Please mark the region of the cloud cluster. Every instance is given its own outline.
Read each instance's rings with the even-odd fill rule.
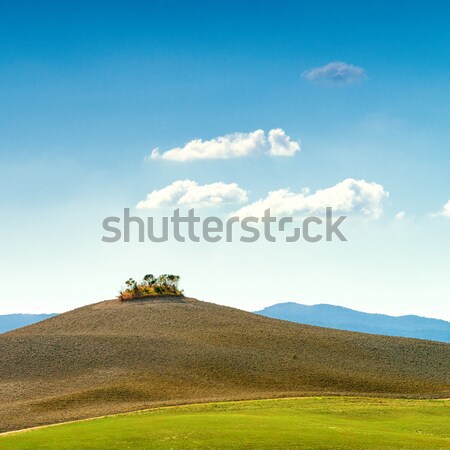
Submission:
[[[262,217],[266,209],[270,209],[273,215],[284,216],[299,216],[317,213],[323,213],[326,207],[332,207],[337,212],[347,214],[358,214],[368,218],[378,218],[382,213],[384,200],[389,196],[382,185],[364,180],[347,179],[333,186],[311,193],[305,188],[299,194],[286,189],[281,189],[270,192],[266,197],[243,207],[233,214],[242,217],[254,216]],[[165,207],[187,207],[218,206],[229,203],[234,204],[244,203],[248,201],[248,192],[235,183],[226,184],[222,182],[200,185],[196,182],[191,180],[178,180],[164,188],[152,191],[145,200],[138,203],[137,208],[142,209],[151,209]]]
[[[318,84],[332,86],[346,86],[359,83],[367,77],[363,68],[338,61],[333,61],[324,66],[311,69],[302,73],[303,78]]]
[[[154,149],[150,155],[150,159],[161,159],[182,162],[194,160],[238,158],[258,154],[264,153],[275,156],[293,156],[300,151],[300,142],[292,141],[281,128],[269,130],[267,139],[265,132],[261,129],[248,133],[235,133],[214,138],[210,140],[195,139],[187,143],[181,147],[176,147],[161,153],[158,149]]]
[[[357,180],[349,178],[331,187],[311,193],[306,188],[299,193],[292,192],[287,189],[281,189],[269,192],[266,197],[239,209],[235,214],[241,217],[254,216],[260,217],[266,209],[270,208],[272,215],[297,216],[318,213],[322,213],[326,207],[332,207],[337,212],[347,214],[354,213],[369,218],[378,218],[382,214],[384,201],[389,195],[382,185],[364,180]]]
[[[171,207],[182,206],[191,207],[216,206],[228,203],[245,203],[248,199],[247,192],[235,183],[226,184],[222,182],[200,185],[194,181],[186,179],[187,180],[179,180],[159,190],[154,190],[148,195],[146,199],[138,203],[137,209],[152,209],[164,207]]]

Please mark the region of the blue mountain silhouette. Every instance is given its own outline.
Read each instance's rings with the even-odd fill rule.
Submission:
[[[291,302],[274,304],[255,313],[265,316],[300,323],[345,330],[384,335],[408,337],[432,340],[450,343],[450,322],[442,320],[426,318],[414,315],[394,316],[366,313],[343,307],[326,304],[307,305]]]
[[[57,314],[10,314],[8,315],[0,315],[0,333],[4,333],[8,331],[38,322],[54,316]]]

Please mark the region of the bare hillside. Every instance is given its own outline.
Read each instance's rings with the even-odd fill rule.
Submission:
[[[308,395],[317,393],[428,397],[450,396],[450,345],[437,342],[354,333],[291,323],[192,299],[171,298],[162,300],[120,302],[115,300],[90,305],[24,328],[0,335],[0,431],[110,413],[140,409],[157,405],[216,400]]]

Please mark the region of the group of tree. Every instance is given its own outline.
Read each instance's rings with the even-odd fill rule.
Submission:
[[[149,297],[166,296],[181,296],[182,292],[178,287],[180,278],[178,275],[168,274],[164,274],[157,277],[152,274],[148,274],[143,277],[142,281],[138,282],[132,278],[129,279],[125,282],[126,288],[121,290],[118,298],[122,301],[130,300]]]

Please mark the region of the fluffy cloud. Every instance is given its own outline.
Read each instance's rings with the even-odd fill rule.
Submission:
[[[266,198],[261,199],[238,210],[235,214],[241,217],[248,216],[254,216],[261,217],[266,209],[270,208],[272,214],[280,216],[295,216],[318,213],[322,213],[326,207],[332,207],[337,212],[345,214],[356,213],[368,218],[378,218],[382,213],[384,200],[389,196],[382,185],[364,180],[347,179],[334,186],[311,193],[305,188],[299,193],[294,193],[287,189],[281,189],[270,192]]]
[[[450,198],[445,205],[444,205],[442,210],[438,213],[436,215],[447,217],[450,217]]]
[[[269,130],[268,140],[270,144],[270,154],[276,156],[291,156],[295,155],[295,153],[300,151],[300,145],[297,141],[292,141],[289,136],[287,136],[284,130],[280,128]]]
[[[267,153],[276,156],[293,156],[296,152],[300,151],[300,147],[299,143],[291,140],[281,128],[269,130],[268,140],[264,131],[260,129],[249,133],[235,133],[228,135],[222,136],[209,140],[195,139],[187,143],[182,147],[176,147],[167,151],[160,153],[159,149],[154,149],[150,155],[150,159],[161,159],[181,162],[193,160],[208,159],[224,159],[244,157],[256,154]]]
[[[137,209],[148,209],[164,207],[172,207],[183,206],[188,207],[211,206],[215,206],[227,203],[243,203],[247,201],[247,192],[234,183],[227,184],[222,182],[200,185],[197,182],[185,179],[176,181],[166,187],[159,190],[155,190],[148,194],[146,199],[138,203]]]
[[[395,219],[398,220],[403,220],[405,217],[405,212],[403,211],[398,212],[395,216]]]
[[[355,84],[362,81],[367,77],[363,68],[338,61],[327,63],[325,66],[319,67],[303,72],[302,76],[306,79],[315,83],[324,85],[335,86],[345,86]]]

